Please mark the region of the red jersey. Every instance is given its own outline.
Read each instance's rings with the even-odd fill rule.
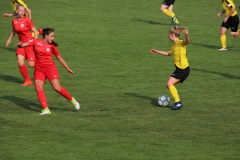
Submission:
[[[35,27],[34,26],[33,22],[29,19],[25,17],[22,17],[19,21],[17,17],[12,20],[12,26],[14,30],[18,35],[19,39],[19,41],[24,42],[26,42],[32,39],[33,39],[31,31],[31,28]]]
[[[27,42],[34,47],[35,55],[35,59],[36,57],[35,64],[35,69],[44,71],[50,67],[55,64],[52,58],[52,55],[59,56],[60,54],[57,48],[57,47],[52,44],[44,42],[44,40],[42,39],[33,39]]]

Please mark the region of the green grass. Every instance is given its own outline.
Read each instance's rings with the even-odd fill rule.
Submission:
[[[154,159],[171,160],[240,159],[239,117],[240,111],[239,105],[240,101],[239,82],[240,78],[239,71],[240,66],[239,61],[240,55],[239,38],[232,38],[228,30],[227,35],[228,51],[222,53],[217,50],[220,46],[219,33],[220,27],[223,17],[218,19],[216,15],[221,9],[221,2],[216,0],[189,1],[185,0],[175,2],[174,11],[177,15],[182,26],[188,26],[191,43],[186,47],[191,68],[191,74],[184,83],[177,86],[184,107],[178,111],[173,111],[168,107],[158,107],[157,98],[162,94],[170,95],[165,86],[168,76],[174,71],[173,58],[150,54],[149,49],[154,48],[164,50],[170,50],[171,43],[168,39],[168,31],[171,27],[171,19],[158,11],[162,1],[132,0],[99,1],[95,0],[82,1],[72,0],[70,4],[63,0],[48,0],[34,1],[24,0],[32,10],[34,22],[37,28],[42,27],[54,27],[56,31],[55,39],[59,44],[61,54],[76,75],[73,77],[57,62],[61,78],[61,85],[67,88],[72,95],[81,102],[81,109],[77,112],[72,105],[53,90],[48,81],[45,86],[45,91],[52,114],[45,116],[38,116],[41,109],[33,86],[29,87],[21,87],[22,79],[18,69],[15,54],[15,47],[17,43],[16,36],[9,47],[5,49],[5,43],[11,31],[11,18],[1,18],[0,27],[1,34],[0,45],[1,62],[0,71],[0,159],[6,160],[33,159],[126,159],[135,159],[139,160]],[[12,11],[8,1],[0,1],[1,13]],[[32,79],[33,69],[29,69]],[[171,107],[174,101],[171,97]]]

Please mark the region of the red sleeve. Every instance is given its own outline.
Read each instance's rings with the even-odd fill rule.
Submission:
[[[56,46],[52,45],[53,46],[52,49],[53,49],[52,52],[55,56],[59,56],[60,54]]]
[[[36,45],[35,44],[36,39],[32,39],[28,41],[28,44],[32,46]]]
[[[29,19],[27,17],[27,22],[29,26],[30,29],[34,27],[34,26],[33,22]]]

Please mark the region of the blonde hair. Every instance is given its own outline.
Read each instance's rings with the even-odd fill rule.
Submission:
[[[169,30],[169,34],[173,34],[177,37],[179,37],[181,32],[185,31],[186,30],[188,29],[185,27],[175,26]]]

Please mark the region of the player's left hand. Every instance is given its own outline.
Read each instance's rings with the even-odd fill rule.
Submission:
[[[70,69],[67,71],[74,76],[74,72]]]
[[[223,21],[225,24],[227,22],[228,18],[229,17],[225,17]]]
[[[187,37],[189,33],[188,30],[185,30],[185,34]]]

